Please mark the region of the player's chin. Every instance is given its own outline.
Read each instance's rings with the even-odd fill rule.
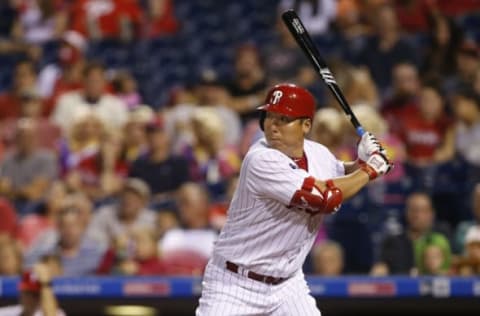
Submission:
[[[271,147],[275,149],[281,150],[284,146],[283,142],[278,138],[267,138],[267,141],[270,146]]]

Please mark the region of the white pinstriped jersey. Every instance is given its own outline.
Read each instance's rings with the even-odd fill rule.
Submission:
[[[269,147],[264,137],[251,147],[244,159],[240,173],[238,185],[230,206],[226,223],[216,242],[213,256],[222,257],[251,271],[270,276],[288,278],[300,270],[317,234],[323,215],[312,216],[304,211],[296,208],[287,208],[295,192],[300,189],[306,177],[311,176],[317,179],[324,180],[344,175],[344,166],[325,146],[305,139],[304,150],[308,163],[308,172],[297,167],[293,160],[278,150]]]

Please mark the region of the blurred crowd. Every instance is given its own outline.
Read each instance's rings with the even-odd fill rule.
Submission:
[[[87,56],[90,43],[112,39],[135,46],[138,41],[177,36],[188,24],[176,16],[176,0],[11,0],[0,3],[0,56],[16,56],[7,86],[0,95],[0,276],[18,275],[40,262],[52,262],[51,276],[118,275],[201,275],[225,220],[229,202],[234,193],[241,161],[249,146],[263,135],[258,124],[256,107],[262,103],[267,89],[275,83],[289,81],[309,88],[319,100],[310,138],[327,146],[340,160],[356,160],[357,136],[331,94],[325,89],[278,15],[286,8],[296,8],[317,43],[327,48],[328,63],[338,83],[365,129],[375,134],[391,154],[395,167],[389,175],[371,184],[333,216],[327,217],[305,267],[306,273],[330,276],[355,273],[378,275],[480,275],[480,47],[480,5],[475,1],[342,0],[274,1],[278,9],[271,10],[273,38],[264,44],[245,41],[232,46],[230,72],[226,75],[213,67],[205,68],[167,91],[169,99],[146,102],[139,79],[127,69],[109,68],[108,62]],[[56,42],[55,58],[47,62],[42,58],[47,43]],[[334,36],[341,45],[331,46],[327,39]],[[207,57],[212,51],[197,52]],[[477,23],[465,23],[468,17]]]

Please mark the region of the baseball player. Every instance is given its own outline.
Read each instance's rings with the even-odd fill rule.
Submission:
[[[311,128],[315,107],[314,97],[305,89],[292,84],[278,84],[268,91],[265,104],[257,108],[261,111],[260,126],[266,136],[252,145],[245,157],[241,169],[237,188],[228,211],[227,221],[215,245],[214,252],[206,268],[202,285],[202,294],[195,315],[320,315],[303,275],[302,267],[305,259],[312,246],[324,214],[334,213],[340,208],[342,201],[350,198],[370,181],[386,173],[391,168],[385,152],[372,133],[365,133],[358,145],[358,160],[354,162],[344,162],[337,160],[329,150],[321,144],[305,139]]]

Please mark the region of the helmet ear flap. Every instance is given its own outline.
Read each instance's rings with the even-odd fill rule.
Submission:
[[[264,123],[266,116],[266,111],[260,111],[260,115],[259,122],[261,130],[264,131]]]

